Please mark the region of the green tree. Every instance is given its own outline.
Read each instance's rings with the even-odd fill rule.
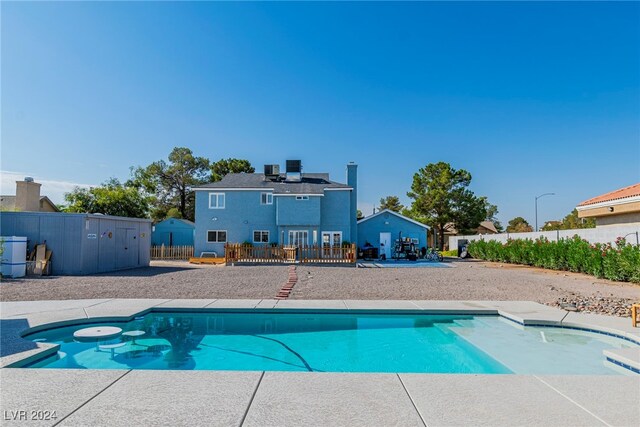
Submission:
[[[389,196],[380,199],[380,203],[379,210],[389,209],[389,210],[400,213],[404,209],[404,205],[401,204],[399,197],[395,196]]]
[[[194,156],[191,149],[183,147],[175,147],[168,156],[168,163],[163,160],[154,162],[145,167],[137,167],[132,169],[131,185],[144,189],[152,198],[152,210],[151,215],[154,220],[164,220],[171,208],[177,208],[182,218],[194,220],[195,202],[195,196],[192,190],[193,187],[207,182],[210,171],[210,163],[208,159]]]
[[[109,215],[138,218],[145,218],[148,216],[149,206],[148,199],[139,188],[121,184],[116,178],[112,178],[99,186],[87,189],[83,188],[75,187],[73,191],[65,194],[64,198],[67,204],[64,208],[64,212],[89,213],[100,213]]]
[[[500,233],[504,231],[503,227],[500,222],[497,218],[498,210],[497,206],[489,203],[485,196],[481,198],[485,201],[486,216],[485,220],[490,221],[493,223],[496,229]]]
[[[526,220],[522,217],[516,217],[509,221],[507,226],[506,231],[511,233],[520,232],[529,232],[533,231],[533,229]]]
[[[565,216],[561,222],[557,222],[547,223],[542,229],[543,231],[562,230],[576,229],[589,228],[595,228],[595,222],[594,218],[579,218],[577,209],[573,209],[572,212]]]
[[[454,217],[453,222],[459,235],[468,235],[475,234],[480,223],[486,219],[486,203],[484,197],[475,197],[470,190],[468,194],[456,201],[456,208],[454,212]]]
[[[166,214],[166,218],[173,218],[182,219],[182,216],[180,212],[177,208],[173,207],[169,209]]]
[[[457,170],[452,168],[450,164],[443,162],[437,162],[422,168],[414,175],[411,190],[407,194],[413,201],[410,209],[405,211],[413,218],[431,226],[438,234],[438,246],[443,249],[445,227],[447,223],[453,222],[458,230],[474,230],[486,216],[486,200],[476,196],[467,188],[470,184],[472,178],[470,173],[465,170]]]
[[[357,209],[356,216],[358,221],[359,220],[364,218],[364,216],[361,210]]]
[[[220,181],[224,176],[230,173],[254,173],[255,169],[248,160],[230,158],[228,159],[222,159],[211,164],[210,168],[211,172],[211,178],[212,182]]]
[[[416,221],[420,222],[424,224],[427,224],[427,218],[425,215],[421,214],[410,208],[405,207],[401,212],[402,215],[410,218]]]

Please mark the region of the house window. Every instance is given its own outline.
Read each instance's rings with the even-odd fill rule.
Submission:
[[[296,196],[296,200],[309,200],[309,196],[305,195],[303,196]]]
[[[226,243],[227,239],[227,233],[226,231],[218,230],[210,230],[208,231],[207,232],[207,242],[210,243]]]
[[[304,230],[300,231],[289,231],[289,243],[290,245],[301,246],[307,246],[308,244],[308,231]]]
[[[212,209],[224,209],[225,207],[225,193],[209,193],[209,208]]]
[[[271,193],[270,193],[265,192],[261,193],[261,204],[264,205],[272,205],[273,203],[273,194]]]
[[[268,231],[257,230],[253,232],[253,242],[256,243],[268,243],[269,241],[269,231]]]

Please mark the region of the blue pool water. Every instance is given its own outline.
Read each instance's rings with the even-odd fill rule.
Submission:
[[[30,367],[39,368],[242,370],[348,372],[482,373],[557,374],[617,374],[621,370],[605,361],[602,350],[637,346],[630,342],[600,334],[574,330],[538,327],[524,327],[498,316],[358,314],[183,313],[152,313],[127,323],[112,323],[125,331],[144,331],[135,340],[124,335],[105,342],[75,342],[72,336],[74,332],[89,325],[53,329],[30,335],[28,339],[60,344],[58,355],[41,361]]]

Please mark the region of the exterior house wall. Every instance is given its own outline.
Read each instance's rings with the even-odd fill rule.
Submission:
[[[621,225],[634,225],[632,224],[640,225],[640,212],[630,212],[621,214],[607,216],[597,217],[595,218],[596,222],[596,227],[608,226]]]
[[[273,204],[267,205],[261,204],[261,191],[225,191],[225,209],[209,209],[209,191],[197,191],[195,212],[196,220],[195,226],[194,245],[195,256],[199,256],[203,251],[214,252],[219,256],[224,255],[224,243],[207,243],[207,231],[212,230],[227,231],[227,242],[240,243],[247,241],[253,243],[253,231],[269,231],[269,242],[278,242],[278,228],[276,224],[276,208],[277,198],[273,197]]]
[[[269,232],[268,242],[283,245],[292,244],[290,237],[298,239],[307,233],[306,244],[322,244],[322,232],[333,232],[330,242],[337,244],[337,231],[341,236],[343,241],[355,242],[357,238],[356,207],[357,166],[350,163],[347,167],[347,185],[330,181],[328,174],[303,174],[300,181],[294,182],[284,180],[284,174],[277,180],[265,180],[263,174],[229,174],[222,181],[201,186],[196,188],[194,255],[199,256],[204,252],[214,252],[219,256],[223,256],[225,243],[242,243],[246,241],[255,244],[260,244],[253,241],[255,231]],[[225,193],[225,207],[218,209],[208,207],[211,193]],[[207,231],[226,231],[226,242],[207,242]],[[262,204],[262,193],[272,194],[273,204]],[[290,231],[302,232],[289,236]]]
[[[367,242],[376,247],[380,248],[380,233],[389,232],[393,243],[397,240],[400,232],[403,238],[409,237],[419,239],[418,248],[427,247],[427,229],[424,227],[387,212],[385,212],[373,218],[358,223],[358,228],[357,232],[358,236],[358,246],[363,247]]]
[[[275,196],[274,201],[277,207],[277,211],[276,222],[278,226],[319,226],[321,221],[321,196],[309,196],[307,200],[297,200],[295,196]]]
[[[155,246],[165,245],[166,246],[193,246],[194,242],[194,225],[179,219],[170,218],[153,225],[151,244]]]
[[[48,249],[52,249],[52,273],[66,275],[85,275],[150,265],[150,246],[151,220],[80,214],[45,213],[31,212],[1,212],[0,217],[0,228],[5,235],[27,236],[28,242],[28,249],[32,251],[37,243],[46,243]],[[115,241],[116,234],[128,235],[119,246]]]
[[[199,256],[202,252],[214,252],[219,256],[224,255],[224,243],[207,243],[207,231],[218,230],[227,231],[227,242],[232,243],[253,242],[253,231],[269,231],[269,243],[289,244],[289,231],[308,231],[308,244],[321,244],[322,231],[341,232],[343,241],[350,241],[351,232],[350,223],[350,191],[327,191],[324,196],[310,196],[308,200],[296,200],[296,196],[274,196],[272,205],[261,205],[261,191],[249,191],[227,190],[225,194],[225,209],[209,209],[209,191],[196,191],[196,216],[194,246],[195,256]]]
[[[351,209],[346,209],[345,206],[350,206],[351,200],[351,191],[326,191],[321,203],[321,221],[320,232],[342,232],[342,242],[347,241],[353,243],[351,231]],[[317,237],[319,242],[321,237]]]
[[[54,205],[46,198],[41,198],[39,203],[40,207],[39,211],[42,212],[59,212],[59,209]]]
[[[619,201],[615,201],[599,203],[592,206],[577,206],[578,218],[613,216],[626,213],[640,212],[640,201],[631,201],[627,202],[624,200]]]

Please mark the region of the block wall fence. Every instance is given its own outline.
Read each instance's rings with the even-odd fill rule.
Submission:
[[[530,239],[534,240],[538,238],[543,237],[551,241],[555,241],[562,239],[571,238],[576,235],[592,243],[614,243],[617,238],[626,236],[627,243],[638,244],[637,240],[640,235],[640,224],[630,224],[632,225],[614,226],[606,226],[587,229],[579,229],[548,231],[517,233],[507,233],[460,236],[449,236],[449,248],[453,250],[458,248],[458,241],[464,239],[469,241],[478,240],[494,240],[502,243],[506,243],[508,239]]]

